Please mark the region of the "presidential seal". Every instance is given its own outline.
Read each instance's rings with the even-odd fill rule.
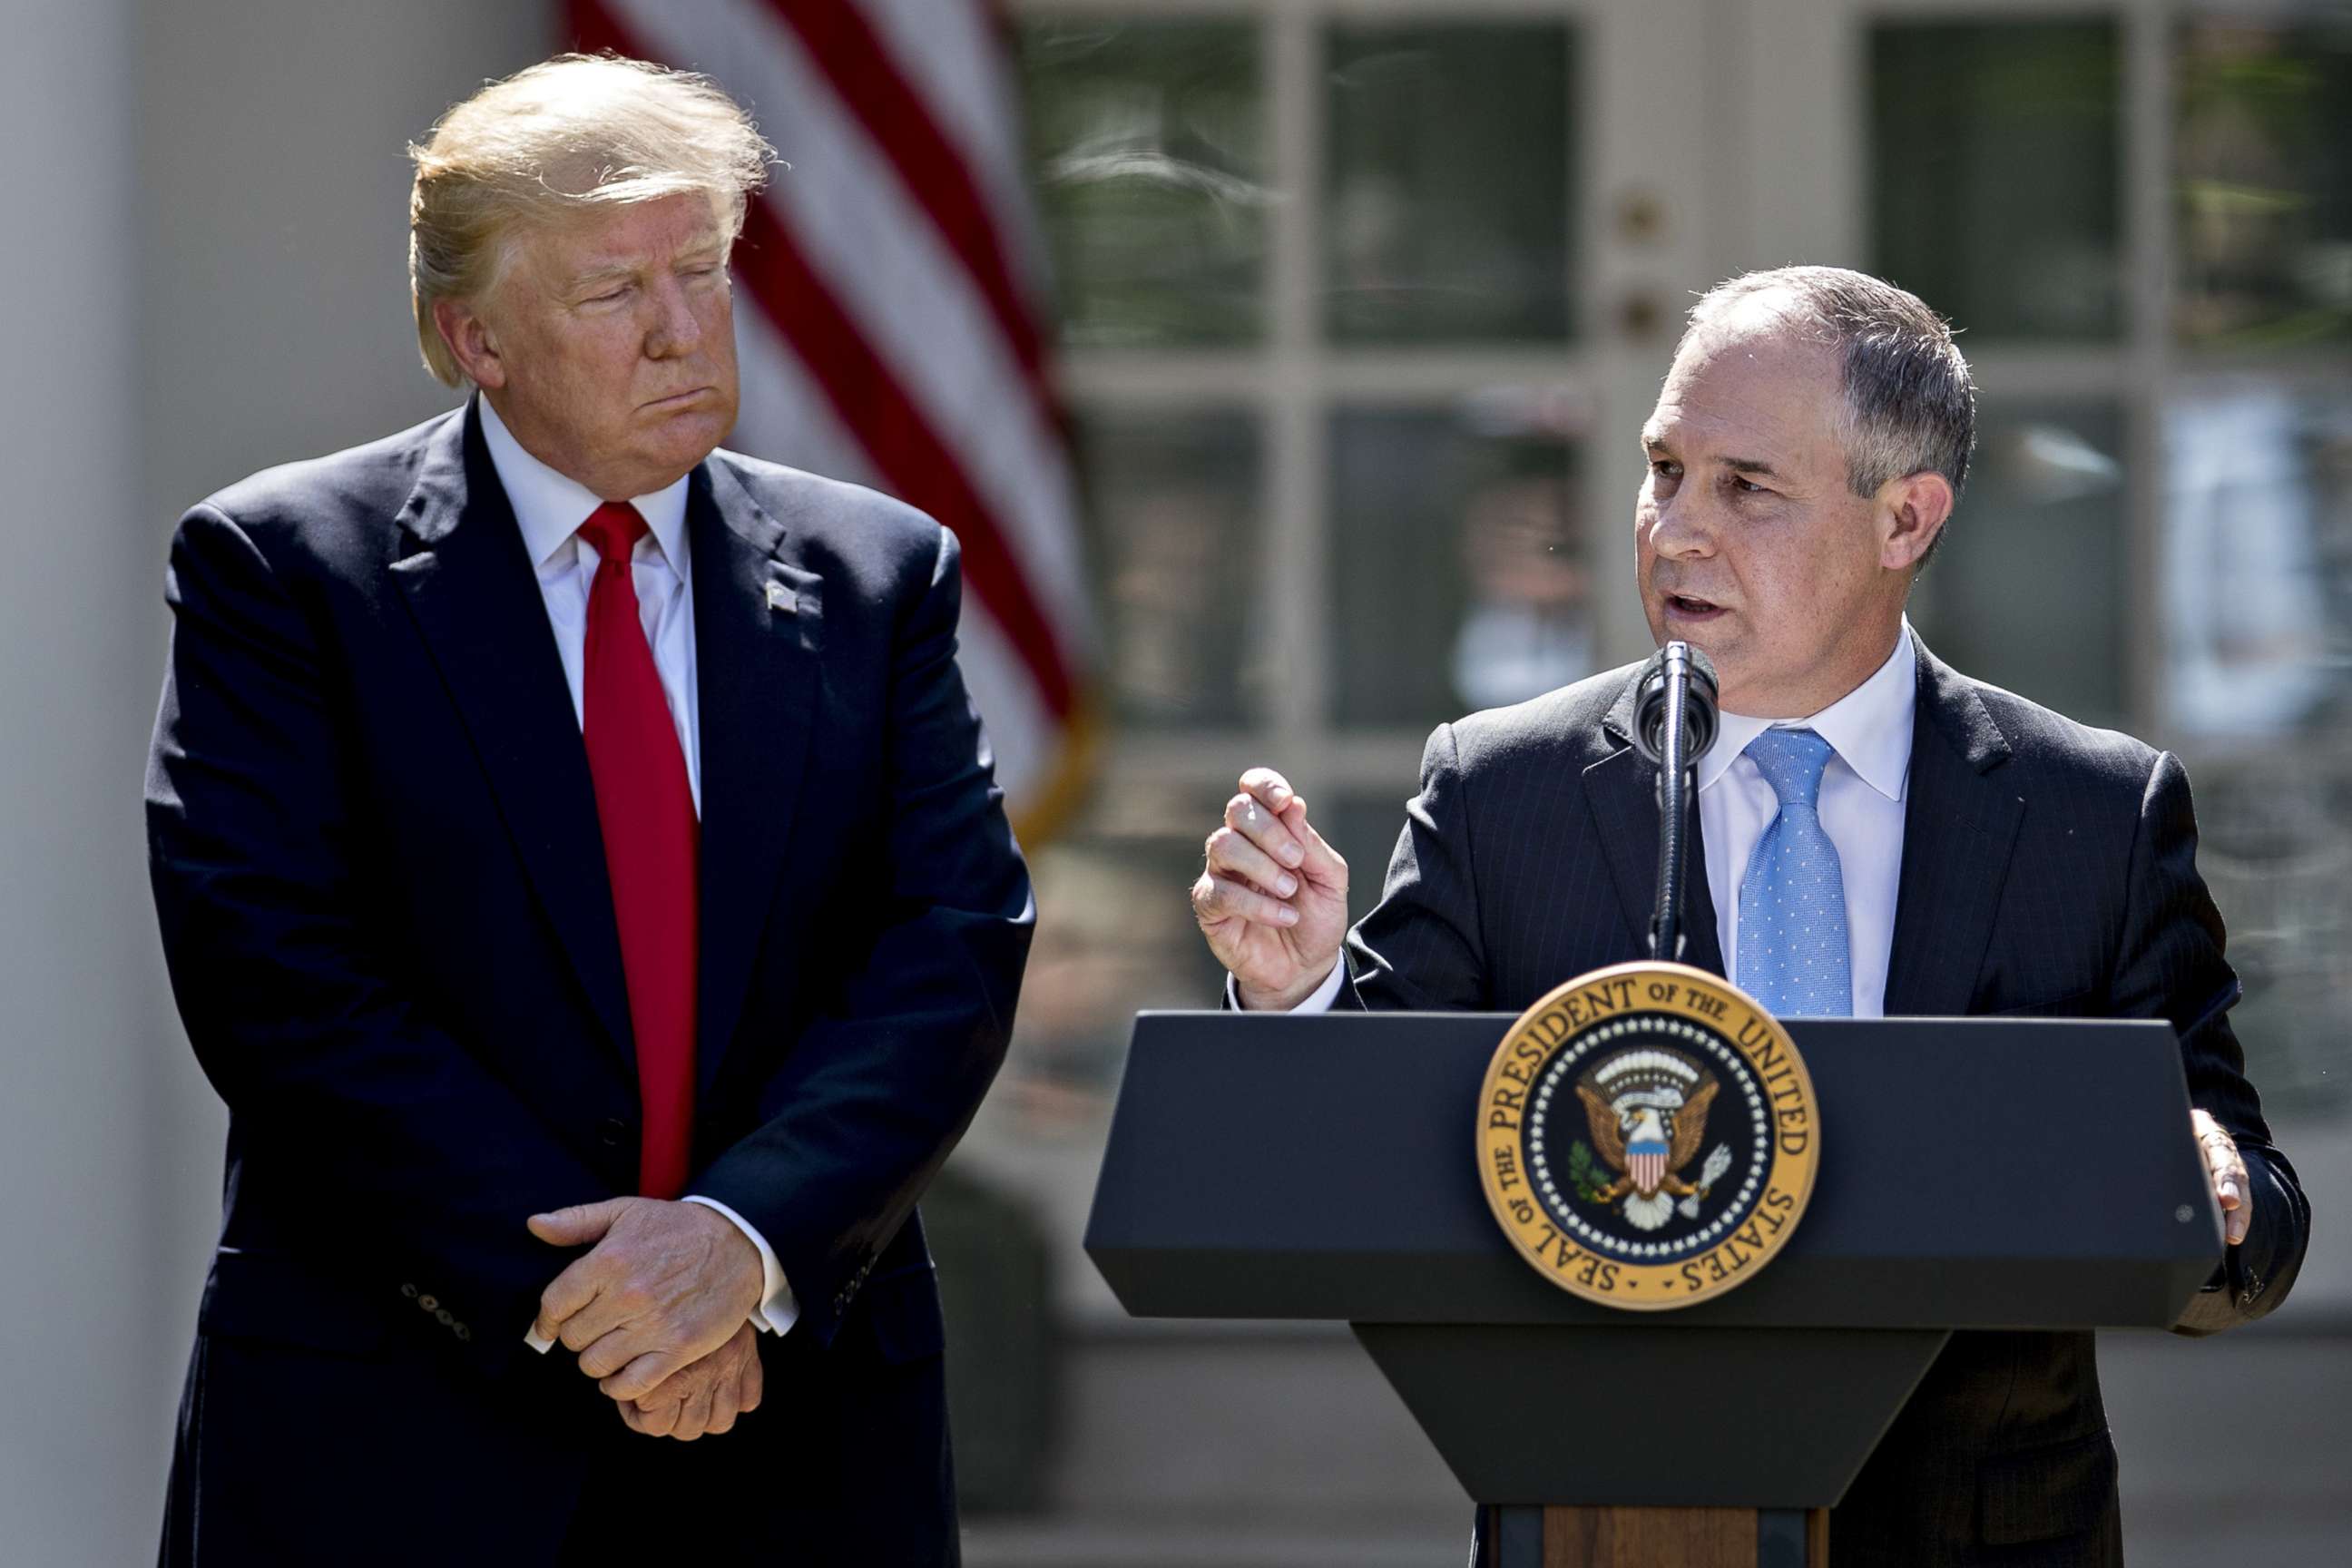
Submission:
[[[1718,977],[1683,964],[1642,962],[1601,969],[1559,986],[1517,1019],[1493,1058],[1479,1100],[1477,1139],[1480,1175],[1492,1209],[1516,1247],[1553,1285],[1610,1307],[1641,1310],[1674,1310],[1720,1293],[1753,1277],[1790,1237],[1811,1194],[1821,1133],[1812,1083],[1786,1030],[1756,1002]]]

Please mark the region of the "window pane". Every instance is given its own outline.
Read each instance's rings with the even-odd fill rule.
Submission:
[[[1873,30],[1870,53],[1872,226],[1876,271],[1916,293],[1978,336],[2101,338],[2118,335],[2121,325],[2118,30],[2112,21],[1967,25],[1884,25]]]
[[[2179,329],[2188,341],[2228,346],[2264,346],[2352,336],[2352,20],[2291,28],[2237,22],[2191,24],[2179,33],[2175,146],[2179,205]]]
[[[1066,342],[1118,347],[1202,345],[1255,341],[1260,334],[1265,193],[1257,30],[1247,22],[1040,21],[1022,28],[1021,55],[1031,162],[1054,256]]]
[[[1097,601],[1107,613],[1111,681],[1117,714],[1129,722],[1184,727],[1232,724],[1244,716],[1243,674],[1259,563],[1257,435],[1249,416],[1222,413],[1107,415],[1083,419],[1076,436],[1080,474],[1086,490],[1088,558],[1100,574]]]
[[[2341,1019],[2352,1003],[2352,391],[2293,388],[2249,376],[2176,382],[2162,408],[2163,489],[2161,579],[2168,733],[2192,771],[2199,809],[2200,866],[2230,927],[2229,952],[2247,993],[2232,1017],[2268,1103],[2342,1106],[2352,1087]]]
[[[2261,743],[2284,742],[2305,731],[2341,735],[2352,707],[2352,394],[2303,395],[2256,379],[2179,383],[2163,411],[2164,481],[2163,597],[2167,655],[2164,686],[2172,728],[2185,736]]]
[[[1338,660],[1334,675],[1336,719],[1342,723],[1428,727],[1470,710],[1518,701],[1590,674],[1595,669],[1586,522],[1580,510],[1573,447],[1546,413],[1553,401],[1539,395],[1481,399],[1457,411],[1343,410],[1332,426],[1334,527],[1330,531]]]
[[[1570,331],[1572,147],[1568,96],[1572,67],[1570,34],[1563,25],[1543,24],[1445,26],[1342,26],[1328,34],[1325,206],[1327,327],[1334,340],[1364,343],[1564,338]]]
[[[1959,668],[2086,722],[2119,726],[2126,719],[2122,668],[2126,569],[2120,414],[2111,406],[2032,408],[2013,406],[1986,412],[1967,491],[1946,541],[1921,580],[1910,608],[1914,625],[1939,657]]]

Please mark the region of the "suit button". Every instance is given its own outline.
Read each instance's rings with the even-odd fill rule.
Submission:
[[[451,1325],[453,1333],[462,1342],[470,1341],[471,1333],[469,1326],[461,1321]]]
[[[607,1118],[599,1124],[597,1136],[600,1143],[609,1149],[618,1149],[625,1146],[629,1137],[629,1128],[626,1122],[617,1118]]]
[[[416,1298],[419,1292],[416,1286],[413,1283],[403,1283],[398,1289],[404,1298],[413,1300]]]
[[[416,1298],[416,1302],[420,1309],[429,1313],[434,1311],[440,1306],[437,1298],[430,1294],[425,1294]]]
[[[445,1326],[450,1326],[455,1322],[454,1314],[444,1307],[436,1311],[435,1315],[437,1321]]]

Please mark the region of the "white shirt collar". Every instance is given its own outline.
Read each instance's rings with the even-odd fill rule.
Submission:
[[[1916,666],[1913,635],[1905,617],[1893,652],[1868,679],[1832,704],[1806,719],[1769,720],[1721,711],[1717,740],[1698,766],[1698,783],[1702,792],[1717,783],[1757,734],[1770,727],[1811,728],[1830,742],[1834,752],[1865,783],[1887,800],[1901,802],[1906,795],[1916,705]]]
[[[505,490],[535,569],[569,545],[578,529],[604,501],[595,493],[532,456],[505,426],[487,396],[476,398],[492,465]],[[650,534],[667,563],[682,581],[686,578],[685,520],[688,475],[658,490],[629,500],[646,521]]]

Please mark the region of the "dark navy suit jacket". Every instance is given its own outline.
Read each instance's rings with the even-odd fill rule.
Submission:
[[[940,1307],[914,1204],[975,1110],[1004,1052],[1034,917],[1029,885],[955,661],[960,580],[956,541],[929,519],[881,495],[719,451],[693,471],[688,501],[703,784],[697,1122],[691,1191],[721,1200],[756,1226],[777,1252],[802,1313],[789,1336],[761,1339],[767,1399],[731,1433],[688,1445],[632,1435],[564,1352],[536,1358],[520,1343],[541,1290],[570,1258],[528,1236],[525,1215],[634,1190],[639,1115],[622,966],[585,753],[533,570],[469,406],[384,441],[251,478],[191,510],[173,541],[167,593],[175,627],[146,790],[152,875],[173,982],[192,1045],[231,1112],[224,1216],[182,1415],[164,1552],[168,1563],[540,1563],[654,1506],[686,1542],[816,1562],[951,1562],[954,1529],[940,1367]]]
[[[1921,647],[1902,864],[1885,1007],[1887,1016],[2014,1015],[2168,1018],[2179,1034],[2190,1099],[2237,1137],[2253,1183],[2252,1226],[2178,1327],[2206,1333],[2267,1312],[2285,1295],[2305,1253],[2309,1210],[2291,1166],[2273,1144],[2227,1016],[2240,987],[2223,955],[2223,924],[2195,867],[2196,830],[2189,787],[2179,762],[2125,735],[2093,730],[1952,670]],[[1521,1011],[1569,977],[1644,952],[1659,853],[1654,769],[1632,744],[1633,667],[1435,731],[1379,904],[1349,934],[1346,1005],[1381,1009]],[[1831,1520],[1837,1561],[1921,1568],[1973,1563],[2113,1565],[2121,1562],[2116,1472],[2089,1334],[1956,1332]],[[1685,960],[1719,974],[1724,969],[1704,859],[1694,837]],[[2032,1194],[2019,1194],[2021,1225],[2031,1223]]]

